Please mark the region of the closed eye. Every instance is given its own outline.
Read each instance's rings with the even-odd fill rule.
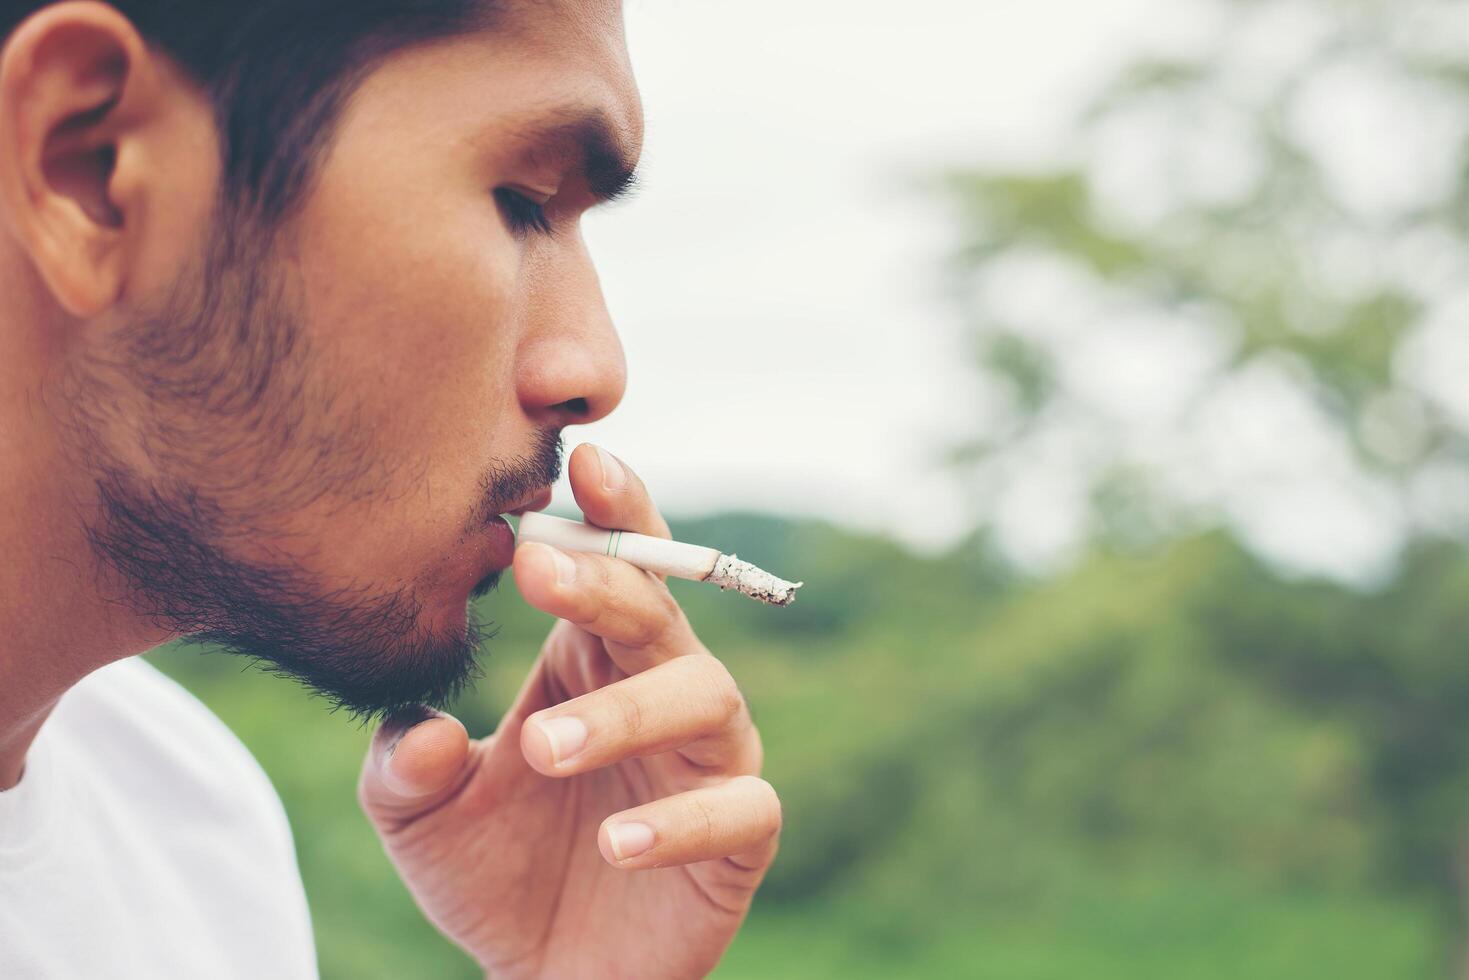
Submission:
[[[552,227],[542,204],[515,190],[501,187],[494,190],[493,194],[504,214],[507,222],[514,234],[521,235],[532,231],[543,234],[550,233]]]

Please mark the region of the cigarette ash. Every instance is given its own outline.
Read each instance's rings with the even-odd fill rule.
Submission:
[[[739,559],[734,554],[721,554],[706,581],[719,586],[722,590],[732,588],[747,596],[771,604],[785,606],[793,603],[796,590],[802,586],[803,582],[792,583],[778,578],[750,563]]]

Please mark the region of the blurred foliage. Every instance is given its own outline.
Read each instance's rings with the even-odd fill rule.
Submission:
[[[1200,22],[1215,25],[1207,40],[1141,57],[1100,89],[1079,121],[1065,159],[1047,171],[965,170],[947,174],[941,188],[958,215],[959,240],[949,278],[953,301],[970,323],[976,362],[993,404],[953,455],[974,486],[979,513],[1036,463],[1036,447],[1071,434],[1089,450],[1070,466],[1084,481],[1105,482],[1116,466],[1134,470],[1187,465],[1159,449],[1165,439],[1138,440],[1138,418],[1099,402],[1087,366],[1113,329],[1143,317],[1207,338],[1218,359],[1188,394],[1187,403],[1158,424],[1185,441],[1239,378],[1264,367],[1281,373],[1338,432],[1365,482],[1396,495],[1412,533],[1465,521],[1456,504],[1451,519],[1414,491],[1422,476],[1469,473],[1469,448],[1460,407],[1404,363],[1404,348],[1432,320],[1459,308],[1469,277],[1469,115],[1461,110],[1469,83],[1469,27],[1462,4],[1428,0],[1224,0],[1189,5]],[[1035,277],[1030,304],[1013,302],[1016,276]],[[1219,519],[1213,506],[1182,522],[1194,530]],[[1401,138],[1419,132],[1433,160]],[[1373,138],[1385,115],[1397,126]],[[1091,516],[1106,527],[1103,507]]]
[[[1431,329],[1457,319],[1469,280],[1469,115],[1460,108],[1469,82],[1469,21],[1461,4],[1363,0],[1238,1],[1195,5],[1215,19],[1210,39],[1130,64],[1097,94],[1079,122],[1069,162],[1045,172],[976,170],[948,174],[942,189],[958,215],[959,241],[948,280],[971,329],[977,369],[996,398],[953,460],[971,481],[981,511],[1069,446],[1068,475],[1088,484],[1079,571],[1033,591],[1055,611],[1078,599],[1105,604],[1108,625],[1073,643],[1053,634],[1039,644],[1077,687],[1044,690],[1005,708],[976,697],[973,708],[986,726],[1006,726],[1003,743],[972,730],[988,767],[1014,752],[999,799],[1020,799],[1028,828],[1063,819],[1055,834],[1135,870],[1171,853],[1207,868],[1252,869],[1279,886],[1421,896],[1444,931],[1438,966],[1468,976],[1469,874],[1469,667],[1461,651],[1466,604],[1461,501],[1430,500],[1423,487],[1469,465],[1459,392],[1434,385],[1421,360],[1453,353]],[[1199,443],[1212,412],[1262,367],[1292,387],[1354,462],[1349,478],[1389,497],[1404,526],[1402,564],[1369,595],[1281,576],[1229,541],[1237,510],[1224,487],[1190,488],[1185,470],[1232,445]],[[1097,372],[1150,353],[1125,332],[1141,319],[1155,348],[1168,330],[1209,355],[1184,398],[1164,416],[1140,417],[1098,395]],[[1025,712],[1054,725],[1073,711],[1107,717],[1093,744],[1061,750]],[[1160,588],[1153,595],[1106,594],[1113,582],[1081,583],[1118,560]],[[1415,146],[1392,144],[1419,134],[1443,159],[1412,159]],[[1004,807],[986,794],[984,820]],[[1149,579],[1143,569],[1167,567],[1166,579]],[[1049,778],[1045,796],[1024,789]]]

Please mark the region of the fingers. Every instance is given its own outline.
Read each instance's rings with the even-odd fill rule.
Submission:
[[[725,858],[746,869],[763,869],[774,855],[782,822],[781,805],[773,787],[760,777],[742,774],[715,786],[699,788],[613,814],[600,827],[597,842],[605,860],[617,867],[632,870],[678,865]]]
[[[426,708],[419,714],[391,719],[383,724],[374,735],[359,781],[358,794],[363,808],[375,822],[381,824],[406,821],[433,807],[459,790],[468,771],[469,741],[466,729],[456,718]]]
[[[630,759],[673,752],[711,774],[736,773],[730,780],[698,787],[612,815],[599,829],[598,845],[606,861],[631,870],[727,859],[741,878],[755,881],[775,855],[781,823],[781,805],[771,785],[759,777],[762,749],[745,701],[726,668],[701,645],[680,609],[658,577],[606,556],[569,553],[529,542],[517,549],[514,564],[517,586],[530,604],[599,636],[627,678],[528,716],[520,729],[521,752],[531,766],[549,777],[570,776]],[[624,463],[596,445],[584,444],[572,452],[568,467],[573,495],[591,524],[668,538],[671,533],[640,478]]]
[[[662,581],[627,562],[600,555],[566,552],[535,541],[518,545],[512,565],[518,589],[529,605],[575,624],[607,641],[614,661],[629,674],[671,658],[703,650],[683,612]]]
[[[568,466],[571,487],[577,503],[588,521],[601,527],[628,530],[663,538],[671,538],[669,527],[654,504],[642,480],[624,463],[600,447],[583,443],[572,452]]]
[[[712,772],[755,773],[761,766],[759,739],[749,737],[753,726],[743,696],[725,666],[708,653],[673,659],[601,688],[528,716],[520,731],[521,750],[530,766],[547,776],[571,776],[623,760],[677,750],[689,763]]]
[[[517,546],[513,565],[517,586],[530,605],[575,624],[606,641],[608,654],[629,675],[672,657],[704,650],[660,576],[636,568],[627,562],[600,555],[566,552],[541,543],[527,542]],[[641,480],[623,463],[599,447],[584,443],[572,453],[569,467],[573,491],[590,523],[669,538],[668,527],[650,498]]]

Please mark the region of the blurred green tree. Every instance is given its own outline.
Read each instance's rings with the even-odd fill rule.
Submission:
[[[1469,977],[1469,659],[1462,651],[1469,587],[1458,546],[1469,526],[1469,355],[1469,101],[1469,12],[1465,5],[1424,0],[1226,0],[1198,5],[1209,28],[1125,66],[1085,109],[1063,163],[1048,172],[979,169],[948,174],[943,187],[959,212],[961,237],[947,284],[968,322],[988,404],[974,432],[953,457],[1003,542],[1005,514],[1048,507],[1069,532],[1019,558],[1051,567],[1087,549],[1145,551],[1221,525],[1288,571],[1331,571],[1376,590],[1353,596],[1260,573],[1231,575],[1230,586],[1185,594],[1216,652],[1279,698],[1356,734],[1372,795],[1385,812],[1384,871],[1403,884],[1433,884],[1460,938],[1456,974]],[[1372,523],[1379,548],[1353,549],[1347,540],[1306,542],[1328,558],[1301,559],[1301,531],[1334,501],[1349,500],[1337,524]]]
[[[948,285],[972,328],[974,355],[990,397],[985,419],[954,454],[986,514],[1005,510],[1004,496],[1048,487],[1075,528],[1069,540],[1143,544],[1224,521],[1257,538],[1247,516],[1258,509],[1260,443],[1305,430],[1315,442],[1298,450],[1303,468],[1318,458],[1406,540],[1418,534],[1464,531],[1469,470],[1469,391],[1451,369],[1467,357],[1456,321],[1469,306],[1469,128],[1469,21],[1463,5],[1426,0],[1222,0],[1190,4],[1189,18],[1205,27],[1122,69],[1085,110],[1061,165],[1048,172],[979,169],[949,174],[944,184],[961,217],[961,239]],[[1251,402],[1280,421],[1253,428],[1238,408]]]

